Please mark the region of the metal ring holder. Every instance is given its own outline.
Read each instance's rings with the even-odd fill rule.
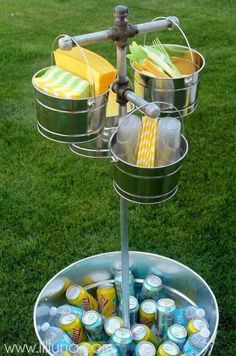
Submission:
[[[122,316],[126,328],[130,328],[129,307],[129,267],[131,261],[131,266],[136,272],[139,283],[149,273],[160,275],[165,282],[165,272],[168,268],[168,278],[166,285],[167,290],[172,294],[176,292],[182,301],[184,300],[183,291],[178,291],[179,285],[183,289],[189,289],[194,282],[194,289],[187,298],[188,304],[204,306],[206,299],[209,312],[209,322],[212,335],[207,345],[198,355],[210,354],[216,337],[219,315],[217,303],[214,295],[203,279],[187,267],[182,265],[175,261],[158,255],[133,252],[129,252],[128,221],[128,197],[118,192],[120,196],[120,218],[121,252],[116,252],[89,257],[70,266],[57,274],[46,286],[40,294],[35,306],[34,318],[35,330],[39,340],[43,344],[37,328],[37,307],[41,301],[50,302],[45,294],[48,290],[52,291],[51,284],[58,280],[69,279],[74,283],[79,283],[88,289],[96,287],[98,281],[114,279],[111,271],[115,264],[117,259],[121,260],[122,268],[122,293],[123,305]],[[59,48],[66,50],[71,49],[74,43],[85,45],[92,44],[111,39],[115,43],[117,52],[117,79],[112,89],[117,95],[120,116],[127,114],[126,105],[128,101],[141,108],[146,115],[154,118],[160,115],[160,110],[153,102],[168,103],[168,108],[174,108],[180,118],[192,112],[196,106],[196,95],[198,88],[200,73],[204,66],[205,60],[196,50],[191,50],[195,62],[196,57],[200,64],[199,70],[190,76],[194,80],[190,83],[186,83],[186,78],[166,79],[172,87],[165,87],[165,82],[161,81],[161,98],[156,98],[154,94],[142,88],[142,95],[137,95],[128,87],[129,81],[127,77],[126,58],[126,51],[128,39],[136,35],[166,29],[170,29],[178,25],[178,19],[170,17],[157,21],[134,25],[128,23],[128,9],[124,6],[117,6],[114,10],[114,28],[102,31],[74,37],[65,37],[60,39]],[[187,141],[182,134],[182,155],[175,170],[169,174],[165,171],[166,167],[159,167],[163,174],[160,178],[168,179],[168,175],[175,176],[176,184],[179,176],[174,173],[180,171],[181,161],[187,153],[188,147]],[[189,96],[194,95],[194,102],[184,100],[181,93],[180,102],[174,103],[172,99],[173,92],[169,97],[169,93],[174,90],[182,92],[184,89]],[[134,168],[126,164],[125,169],[125,181],[129,172]],[[54,111],[63,110],[64,103],[59,101]],[[111,151],[116,137],[116,131],[110,139]],[[182,46],[172,46],[175,52],[182,53]],[[148,82],[148,86],[156,90],[157,84]],[[72,102],[70,107],[78,110],[77,103]],[[168,93],[167,100],[163,100],[163,92]],[[36,92],[37,100],[41,99],[41,93]],[[77,137],[73,142],[67,138],[67,142],[72,143],[78,142]],[[124,164],[120,159],[115,164],[120,165]],[[162,191],[160,200],[166,200]],[[176,186],[173,180],[173,196]],[[52,355],[44,344],[43,346],[51,356]],[[168,287],[169,281],[173,281],[173,285]],[[187,101],[187,109],[182,110]],[[138,171],[133,175],[141,176]],[[167,194],[172,198],[169,190]],[[182,55],[187,55],[185,50]],[[101,104],[105,103],[104,97]]]

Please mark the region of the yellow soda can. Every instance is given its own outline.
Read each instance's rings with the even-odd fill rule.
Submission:
[[[71,356],[71,353],[67,351],[66,351],[62,353],[62,356]]]
[[[159,341],[156,335],[150,330],[148,326],[141,324],[137,324],[133,326],[131,330],[133,338],[135,343],[138,343],[142,341],[147,341],[151,342],[157,349],[160,346],[161,342],[162,341]]]
[[[77,285],[72,285],[67,289],[66,293],[66,297],[69,303],[76,306],[82,307],[85,311],[92,310],[98,310],[98,304],[94,297],[89,293],[82,287]]]
[[[107,318],[112,317],[110,316],[116,315],[116,307],[117,309],[116,300],[116,291],[114,285],[110,283],[103,283],[101,284],[100,284],[97,290],[97,297],[100,313]]]
[[[167,341],[163,343],[159,346],[157,353],[157,356],[175,356],[179,355],[180,351],[178,346],[174,343],[170,341]]]
[[[143,301],[140,306],[139,316],[139,320],[141,324],[146,324],[150,329],[155,322],[155,319],[157,307],[157,303],[153,300],[148,300],[150,299]]]
[[[78,344],[86,340],[87,338],[83,328],[79,317],[72,313],[66,313],[61,316],[59,320],[59,324],[61,329],[67,333],[75,344]]]
[[[186,329],[189,336],[190,335],[191,335],[198,332],[202,329],[204,328],[208,328],[209,330],[209,326],[206,320],[202,318],[194,318],[188,322]]]

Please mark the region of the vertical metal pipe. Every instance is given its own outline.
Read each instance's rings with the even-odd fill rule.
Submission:
[[[122,317],[126,328],[130,328],[130,324],[129,303],[129,250],[128,227],[128,201],[121,197],[120,200],[120,218],[121,240],[121,251],[122,273],[122,302],[123,300]]]
[[[122,302],[123,300],[122,317],[124,322],[124,326],[129,329],[130,327],[129,302],[129,249],[128,226],[128,201],[121,197],[120,200],[120,224],[121,246],[121,252],[122,274]],[[126,47],[124,48],[117,47],[117,78],[118,82],[124,82],[126,79]],[[127,105],[121,106],[120,104],[119,109],[119,115],[122,116],[127,113]]]
[[[126,47],[117,47],[116,53],[117,55],[117,81],[120,83],[126,83],[127,79],[127,71],[126,54]]]
[[[123,300],[122,317],[124,322],[124,326],[130,330],[129,298],[129,250],[128,227],[128,201],[121,197],[120,200],[120,223],[121,245],[121,251],[122,273],[122,302]],[[127,80],[127,75],[126,52],[127,43],[126,41],[123,43],[116,43],[117,63],[117,81],[118,85],[126,84]],[[114,10],[115,24],[119,30],[124,32],[124,34],[127,29],[128,19],[128,9],[124,6],[117,6]],[[119,115],[121,116],[127,113],[127,105],[119,105]]]

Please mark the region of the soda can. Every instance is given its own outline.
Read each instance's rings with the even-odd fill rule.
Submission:
[[[138,320],[139,312],[139,305],[137,300],[134,296],[130,296],[129,299],[129,306],[130,320],[130,324],[131,326],[135,324]],[[122,316],[123,302],[123,300],[121,300],[119,307],[119,312],[120,316]]]
[[[155,299],[157,298],[159,293],[162,288],[162,281],[158,276],[154,275],[150,275],[145,278],[139,297],[139,301],[140,303],[145,300],[148,299]]]
[[[82,326],[81,321],[79,317],[72,313],[67,313],[63,315],[62,315],[59,320],[59,325],[61,329],[67,333],[75,344],[81,343],[82,342],[86,340],[87,338]]]
[[[204,328],[208,328],[209,330],[209,326],[206,320],[202,318],[193,318],[187,325],[187,331],[188,335],[191,335],[198,332],[202,329]]]
[[[144,300],[140,306],[139,315],[139,320],[141,324],[146,324],[150,329],[155,322],[155,318],[157,309],[157,303],[153,300]]]
[[[132,356],[133,354],[133,347],[134,347],[133,343],[133,339],[132,334],[130,330],[125,328],[120,328],[114,332],[111,338],[111,341],[113,345],[117,348],[120,355]]]
[[[157,353],[157,356],[175,356],[179,355],[180,351],[178,346],[174,343],[171,341],[167,341],[165,342],[159,346]]]
[[[186,329],[182,326],[178,324],[172,324],[167,331],[167,338],[168,340],[173,342],[179,346],[180,350],[182,350],[187,338],[187,333]]]
[[[114,286],[110,283],[101,283],[97,290],[97,297],[99,308],[100,311],[103,316],[107,318],[111,317],[112,315],[116,315],[116,307],[117,309],[116,300],[116,291]]]
[[[102,346],[97,350],[96,356],[117,356],[119,355],[118,350],[113,344],[106,344]]]
[[[138,343],[135,348],[135,356],[155,356],[156,354],[156,349],[152,343],[148,341],[143,341],[139,343]]]
[[[146,325],[141,324],[137,324],[133,326],[131,330],[133,338],[135,343],[138,343],[142,341],[147,341],[151,342],[154,346],[158,348],[161,342],[159,341],[157,337]]]
[[[157,332],[160,338],[162,338],[166,336],[168,328],[172,325],[173,321],[173,317],[176,306],[174,300],[167,298],[163,298],[163,299],[158,300],[157,305],[156,324]]]
[[[115,276],[114,280],[116,291],[118,301],[120,302],[122,298],[122,272],[123,271],[119,270],[115,272]],[[129,271],[129,292],[130,296],[135,296],[134,278],[134,277],[131,271]]]
[[[104,331],[104,322],[102,316],[97,312],[93,310],[85,312],[82,318],[82,323],[91,341],[105,341],[107,338]]]
[[[89,293],[82,287],[77,285],[72,285],[67,289],[66,293],[66,297],[69,303],[73,305],[81,307],[85,310],[89,310],[93,309],[94,310],[98,310],[98,304],[94,297]]]
[[[123,327],[124,326],[124,322],[123,321],[120,317],[114,316],[109,318],[105,321],[104,328],[106,333],[109,337],[117,330]]]

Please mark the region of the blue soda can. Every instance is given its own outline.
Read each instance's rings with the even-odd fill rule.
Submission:
[[[118,350],[113,344],[106,344],[102,345],[98,350],[97,349],[96,356],[117,356],[119,355]]]
[[[133,342],[133,338],[132,334],[130,330],[125,328],[121,328],[117,330],[116,330],[112,336],[111,339],[112,344],[118,349],[119,355],[132,356],[133,354],[134,345]]]
[[[132,326],[138,321],[139,313],[139,305],[137,300],[134,296],[130,296],[129,299],[129,305],[130,321],[130,325]],[[119,315],[122,317],[123,302],[122,299],[119,305]]]
[[[92,310],[85,312],[82,318],[82,323],[90,340],[93,341],[103,341],[107,340],[107,336],[104,331],[104,324],[103,317],[97,312],[93,310]]]
[[[123,271],[119,270],[115,272],[115,276],[114,280],[116,291],[117,297],[119,302],[121,301],[122,295],[122,272]],[[130,296],[135,296],[134,279],[134,277],[131,271],[129,271],[129,292]]]
[[[167,331],[169,327],[173,324],[173,317],[176,306],[174,300],[167,298],[163,298],[159,300],[158,299],[157,306],[156,323],[155,323],[158,335],[160,338],[164,338],[167,334]]]
[[[135,356],[155,356],[156,354],[156,349],[152,343],[147,341],[142,341],[137,344],[135,348]]]
[[[170,326],[167,331],[167,338],[168,340],[173,342],[177,345],[179,346],[180,350],[182,350],[187,338],[187,333],[186,329],[182,326],[178,324],[174,324]]]
[[[147,299],[156,299],[162,287],[162,281],[158,276],[154,275],[150,275],[145,278],[138,300],[139,298],[139,300],[140,303]]]

